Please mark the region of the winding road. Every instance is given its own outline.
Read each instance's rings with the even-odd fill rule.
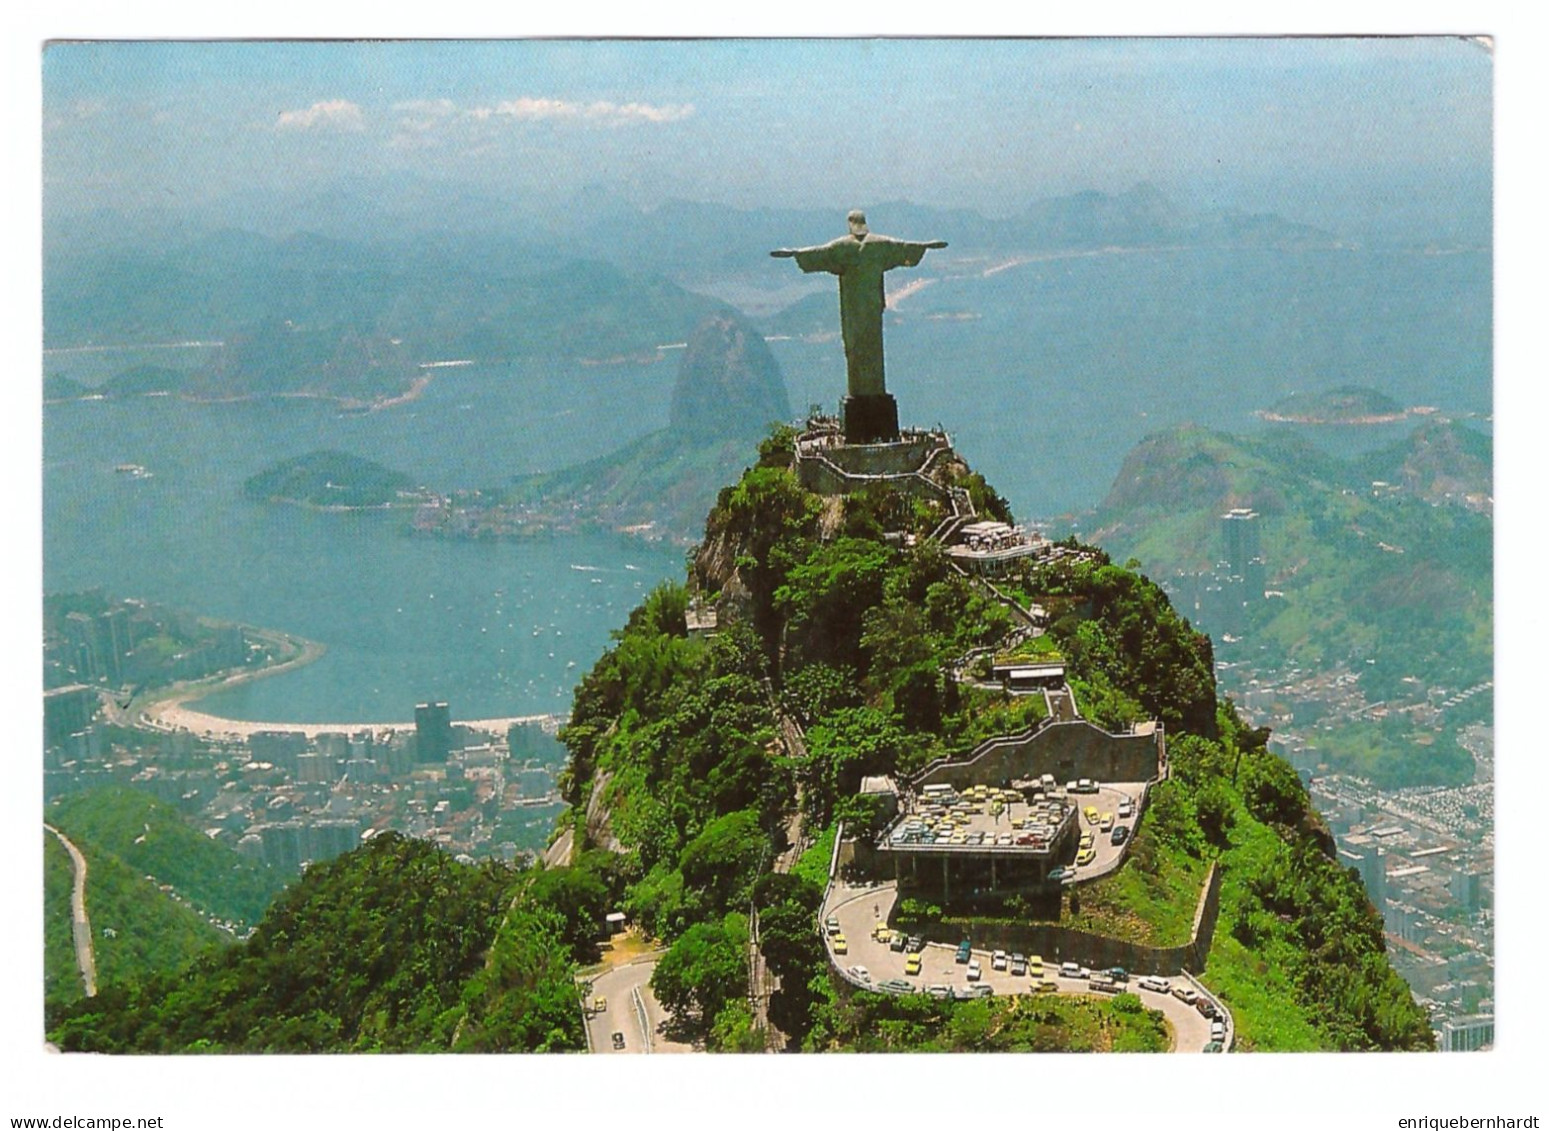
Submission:
[[[833,940],[825,934],[825,946],[835,967],[844,972],[857,965],[866,967],[872,986],[887,979],[904,977],[905,955],[874,939],[871,932],[877,921],[888,922],[898,893],[894,884],[853,886],[835,882],[823,909],[821,917],[835,916],[847,941],[847,954],[833,954]],[[1211,1039],[1210,1021],[1172,994],[1139,990],[1142,972],[1131,972],[1132,982],[1125,988],[1138,995],[1147,1008],[1160,1011],[1169,1023],[1174,1053],[1199,1053]],[[924,947],[921,974],[916,978],[906,978],[917,990],[931,984],[967,989],[967,966],[955,962],[955,947],[929,942]],[[982,974],[978,984],[992,986],[997,994],[1029,993],[1029,978],[991,969],[991,950],[974,947],[971,954],[981,962]],[[1057,975],[1059,961],[1045,960],[1046,979],[1055,983],[1058,993],[1092,996],[1086,979],[1070,979]],[[1190,985],[1198,992],[1204,988],[1191,976],[1168,975],[1171,985]],[[1226,1010],[1227,1048],[1231,1047],[1234,1036],[1230,1012]]]
[[[44,828],[56,837],[71,857],[73,870],[72,911],[72,929],[77,963],[81,972],[87,997],[93,997],[97,994],[95,961],[91,928],[86,908],[85,894],[88,866],[84,856],[74,844],[56,828],[46,823]]]

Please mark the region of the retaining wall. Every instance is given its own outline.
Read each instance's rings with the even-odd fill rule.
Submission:
[[[873,483],[882,483],[912,497],[951,502],[949,492],[924,474],[936,458],[951,451],[950,442],[944,434],[908,434],[900,441],[886,444],[854,445],[841,443],[837,433],[809,434],[797,438],[795,455],[798,480],[807,489],[823,495],[842,495],[857,491]]]
[[[1152,730],[1114,736],[1083,720],[1060,722],[1045,721],[1019,734],[989,739],[961,760],[939,760],[926,767],[913,781],[914,788],[945,782],[960,790],[975,783],[999,783],[1051,774],[1061,783],[1081,777],[1107,781],[1148,781],[1157,777],[1163,753],[1163,730],[1159,723]]]
[[[979,923],[969,928],[948,923],[927,924],[905,928],[931,941],[956,946],[967,933],[975,947],[1038,954],[1046,963],[1074,961],[1094,969],[1120,966],[1127,970],[1169,976],[1202,970],[1211,945],[1218,910],[1220,873],[1215,864],[1210,865],[1196,910],[1193,932],[1188,942],[1176,946],[1158,947],[1050,924],[1017,924]]]

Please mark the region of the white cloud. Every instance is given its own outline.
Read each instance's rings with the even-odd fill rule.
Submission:
[[[281,111],[274,126],[279,130],[306,130],[321,128],[359,131],[365,128],[364,116],[360,105],[342,99],[315,102],[305,109]]]
[[[492,109],[493,114],[523,120],[571,120],[594,124],[618,126],[639,123],[661,124],[681,120],[692,115],[695,108],[690,104],[674,104],[654,105],[636,102],[620,104],[609,101],[577,102],[545,98],[523,98],[500,103]]]

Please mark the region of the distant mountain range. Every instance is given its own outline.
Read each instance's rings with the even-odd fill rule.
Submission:
[[[729,311],[712,314],[694,330],[684,348],[673,393],[669,425],[604,456],[554,472],[520,477],[503,491],[470,491],[455,483],[415,489],[409,477],[370,460],[335,451],[315,451],[274,464],[244,482],[244,495],[255,501],[299,504],[332,509],[396,506],[416,507],[413,528],[422,533],[453,537],[495,537],[591,526],[634,530],[647,536],[687,543],[696,540],[718,487],[757,458],[757,443],[772,424],[789,420],[792,414],[780,367],[757,329],[741,315]]]
[[[1232,508],[1251,508],[1262,552],[1265,594],[1250,594],[1239,632],[1256,661],[1299,666],[1305,671],[1355,671],[1368,702],[1415,697],[1417,688],[1463,688],[1492,677],[1493,593],[1491,438],[1460,423],[1431,417],[1398,443],[1355,459],[1339,460],[1311,444],[1299,428],[1284,425],[1254,436],[1234,436],[1187,425],[1151,436],[1130,452],[1088,535],[1119,560],[1135,557],[1193,618],[1190,595],[1218,582],[1226,552],[1222,515]],[[1412,784],[1423,780],[1413,768],[1391,775],[1380,765],[1366,765],[1359,772]]]
[[[44,286],[45,345],[50,348],[214,340],[223,343],[177,392],[207,398],[301,392],[367,402],[403,392],[426,363],[443,360],[508,361],[535,356],[611,361],[640,355],[683,338],[708,315],[729,308],[710,296],[728,276],[773,285],[779,268],[766,255],[771,248],[822,242],[843,231],[843,210],[745,210],[677,201],[644,212],[598,190],[563,215],[514,233],[491,228],[487,210],[480,226],[455,231],[459,213],[453,208],[444,231],[406,231],[390,226],[366,238],[341,239],[306,231],[277,236],[224,228],[170,244],[60,237],[46,248]],[[948,238],[956,258],[1104,247],[1311,247],[1336,245],[1332,234],[1270,215],[1184,210],[1148,184],[1117,195],[1091,191],[1036,203],[1015,218],[995,221],[966,210],[938,210],[901,202],[878,205],[869,213],[878,229],[911,238]],[[812,321],[796,310],[794,325]]]

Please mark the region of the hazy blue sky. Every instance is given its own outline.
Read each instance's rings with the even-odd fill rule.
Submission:
[[[831,41],[61,44],[47,49],[44,64],[44,188],[50,214],[115,205],[202,206],[231,194],[320,192],[350,179],[416,175],[520,195],[565,193],[588,183],[605,183],[642,206],[677,197],[742,205],[814,205],[897,199],[1010,214],[1037,197],[1089,187],[1116,191],[1146,179],[1182,196],[1278,210],[1299,219],[1358,222],[1395,214],[1477,212],[1487,205],[1491,125],[1491,57],[1486,48],[1460,39],[1247,40]]]

